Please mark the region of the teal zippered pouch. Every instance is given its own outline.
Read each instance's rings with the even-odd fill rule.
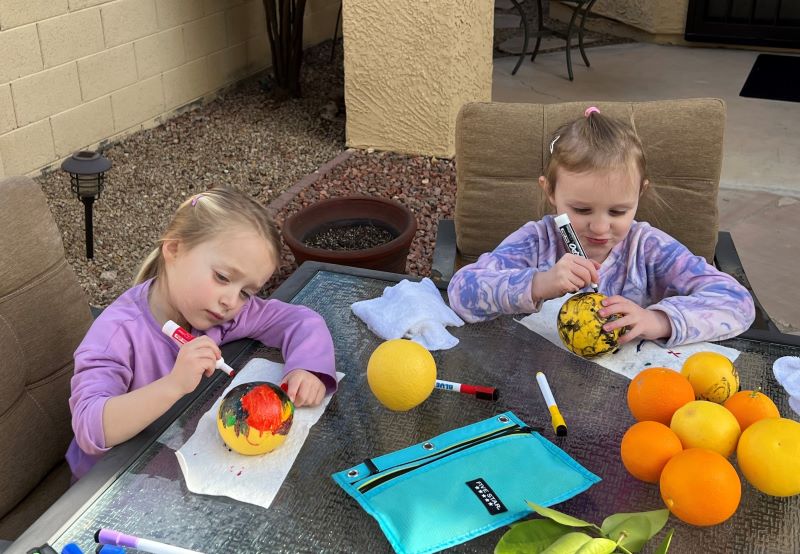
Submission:
[[[548,506],[568,500],[601,480],[509,411],[464,427],[456,429],[404,449],[377,457],[332,475],[335,482],[357,501],[366,512],[376,519],[395,551],[400,554],[422,554],[435,552],[464,542],[529,515],[532,511],[526,501]]]

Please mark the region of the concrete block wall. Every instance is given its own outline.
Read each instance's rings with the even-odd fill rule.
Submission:
[[[157,125],[200,101],[212,100],[219,91],[244,78],[267,68],[271,62],[262,0],[0,0],[0,176],[37,173],[56,166],[72,152],[85,148],[95,149],[106,142]],[[304,25],[304,42],[306,47],[332,38],[339,0],[308,0]]]

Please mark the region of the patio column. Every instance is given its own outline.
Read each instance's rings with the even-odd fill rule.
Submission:
[[[455,120],[460,107],[467,101],[489,101],[491,97],[493,33],[493,2],[485,0],[343,0],[343,18],[345,97],[347,111],[346,138],[348,146],[447,157],[453,157]]]

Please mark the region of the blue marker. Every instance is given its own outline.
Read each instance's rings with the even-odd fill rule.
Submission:
[[[105,545],[98,545],[95,551],[96,554],[100,553],[103,554],[126,554],[126,550],[123,546]]]

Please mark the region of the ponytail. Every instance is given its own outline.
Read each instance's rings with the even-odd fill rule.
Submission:
[[[161,243],[159,242],[158,246],[151,251],[145,259],[139,269],[134,279],[134,285],[137,285],[147,280],[155,277],[160,273],[160,269],[163,265],[163,257],[161,249]]]

